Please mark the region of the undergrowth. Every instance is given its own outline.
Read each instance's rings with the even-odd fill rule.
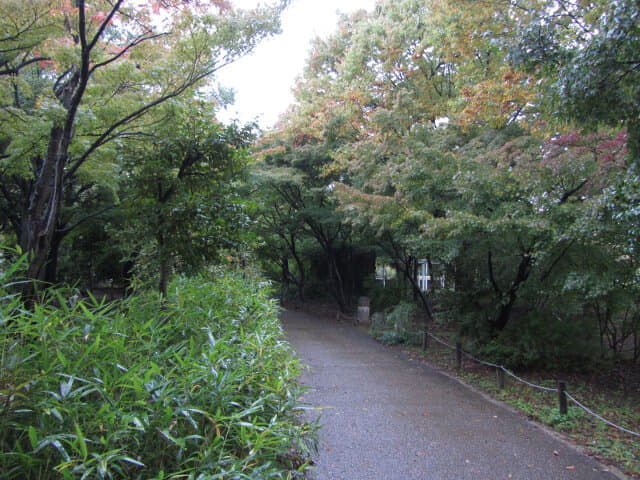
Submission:
[[[220,479],[287,479],[303,475],[314,441],[315,426],[303,423],[296,380],[301,368],[284,339],[277,317],[277,308],[266,285],[234,273],[220,271],[209,278],[180,279],[173,283],[166,303],[153,294],[141,294],[115,305],[69,300],[62,290],[52,291],[47,300],[27,310],[5,290],[0,290],[0,478],[5,479]]]

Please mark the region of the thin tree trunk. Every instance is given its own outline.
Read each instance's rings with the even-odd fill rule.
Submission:
[[[335,252],[332,248],[327,251],[329,263],[329,270],[330,276],[333,281],[332,283],[334,295],[341,312],[346,313],[347,305],[344,293],[344,287],[342,277],[338,268]]]
[[[169,274],[169,263],[167,258],[163,256],[160,261],[160,269],[159,290],[163,298],[167,298],[167,290]]]
[[[158,252],[160,265],[159,266],[159,280],[158,287],[161,294],[162,298],[167,298],[167,290],[169,275],[170,274],[169,257],[166,253],[164,247],[164,237],[162,233],[160,233],[157,238],[158,246]]]
[[[501,303],[497,316],[491,323],[491,334],[494,336],[503,331],[510,320],[513,308],[518,297],[517,292],[522,285],[528,278],[531,271],[531,267],[533,263],[533,259],[528,252],[523,253],[514,279],[507,291],[501,291],[493,274],[493,269],[491,251],[488,251],[488,265],[490,280]]]
[[[288,263],[288,259],[286,255],[281,256],[282,270],[282,282],[281,297],[281,301],[283,301],[285,297],[285,293],[288,289],[290,275]]]
[[[296,246],[295,239],[291,234],[290,239],[290,250],[299,271],[298,293],[300,300],[304,302],[305,296],[305,288],[306,277],[305,273],[304,264],[297,251]]]

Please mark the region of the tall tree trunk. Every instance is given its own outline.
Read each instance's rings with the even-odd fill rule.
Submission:
[[[50,131],[46,155],[42,159],[33,181],[33,186],[21,225],[19,243],[24,252],[28,252],[30,256],[26,275],[28,279],[36,281],[25,283],[21,291],[27,303],[35,299],[37,282],[44,280],[46,266],[58,222],[63,195],[64,177],[69,149],[73,137],[74,123],[79,105],[87,85],[89,74],[89,50],[83,49],[80,69],[75,65],[59,78],[54,87],[54,93],[67,113],[63,122],[55,122]],[[84,15],[84,2],[78,6]]]
[[[402,283],[403,287],[408,282],[412,290],[414,298],[420,300],[427,316],[425,323],[428,321],[434,322],[434,315],[425,292],[420,290],[417,279],[417,262],[414,257],[394,241],[392,236],[389,233],[387,236],[388,244],[379,244],[391,257],[397,271],[403,274],[404,280]]]
[[[58,125],[54,125],[51,130],[47,153],[41,164],[33,185],[24,216],[21,220],[19,244],[24,252],[28,252],[30,256],[26,275],[29,280],[44,281],[46,274],[46,267],[54,237],[62,198],[64,168],[68,146],[68,142],[65,138],[65,129]],[[24,284],[22,292],[27,300],[32,299],[36,292],[36,283],[30,282]]]
[[[163,298],[167,298],[167,288],[168,284],[169,272],[170,268],[168,259],[163,255],[160,260],[160,267],[159,290]]]
[[[496,316],[490,324],[491,331],[491,335],[495,337],[502,331],[503,331],[510,320],[512,311],[518,297],[518,290],[524,283],[528,279],[534,260],[528,251],[521,254],[520,262],[515,276],[509,287],[506,291],[502,291],[499,287],[493,273],[492,252],[488,251],[488,263],[489,279],[494,288],[500,303],[500,307]]]
[[[404,271],[405,277],[411,286],[413,293],[415,299],[421,302],[427,316],[427,320],[433,322],[434,318],[433,311],[429,303],[426,293],[421,290],[417,280],[417,270],[414,268],[417,263],[412,257],[405,266]]]

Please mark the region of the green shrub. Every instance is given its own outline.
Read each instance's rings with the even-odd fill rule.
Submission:
[[[370,332],[371,335],[383,344],[391,345],[406,344],[418,344],[421,338],[421,334],[415,324],[414,319],[417,309],[415,303],[402,302],[390,308],[381,314],[375,314]]]
[[[202,479],[294,478],[298,469],[303,472],[315,429],[298,418],[300,390],[294,380],[301,370],[282,334],[275,304],[266,285],[233,273],[218,271],[214,278],[180,279],[172,284],[168,301],[164,303],[153,294],[142,294],[116,305],[102,305],[95,302],[73,302],[54,291],[49,302],[45,302],[26,312],[17,300],[3,291],[0,311],[0,479],[96,478],[127,479],[195,478]]]

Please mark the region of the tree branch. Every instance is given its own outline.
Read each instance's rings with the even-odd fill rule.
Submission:
[[[79,226],[83,223],[92,218],[94,218],[116,207],[115,203],[114,205],[109,206],[102,209],[86,216],[79,220],[73,224],[65,227],[61,229],[56,229],[56,232],[63,235],[66,235]]]
[[[540,283],[544,282],[552,272],[560,261],[565,255],[570,248],[572,247],[575,242],[575,239],[572,239],[565,247],[560,253],[550,266],[540,277]]]
[[[148,111],[161,104],[180,95],[203,79],[229,63],[224,63],[210,68],[193,77],[189,78],[181,85],[177,87],[172,91],[137,109],[114,123],[101,134],[98,137],[80,157],[74,161],[65,176],[67,177],[72,176],[76,173],[78,169],[88,158],[93,152],[103,145],[117,136],[112,136],[112,133],[119,128],[145,115]]]
[[[91,50],[93,49],[104,32],[104,31],[113,18],[120,8],[124,0],[117,0],[113,5],[111,10],[105,19],[100,26],[98,30],[91,41],[88,45],[88,49]]]
[[[579,185],[574,188],[570,190],[565,192],[562,196],[559,202],[559,204],[563,204],[567,202],[571,196],[575,194],[581,190],[587,183],[589,179],[584,179]]]
[[[10,66],[9,62],[3,61],[4,68],[0,70],[0,75],[18,75],[21,69],[31,64],[36,63],[42,61],[47,61],[52,59],[49,57],[36,57],[28,60],[24,60],[19,64],[15,66]]]
[[[168,33],[160,33],[147,36],[142,36],[130,43],[125,47],[117,54],[111,58],[102,62],[94,64],[91,68],[90,71],[91,74],[96,70],[112,63],[120,58],[124,55],[131,49],[147,41],[164,36],[168,35]]]

